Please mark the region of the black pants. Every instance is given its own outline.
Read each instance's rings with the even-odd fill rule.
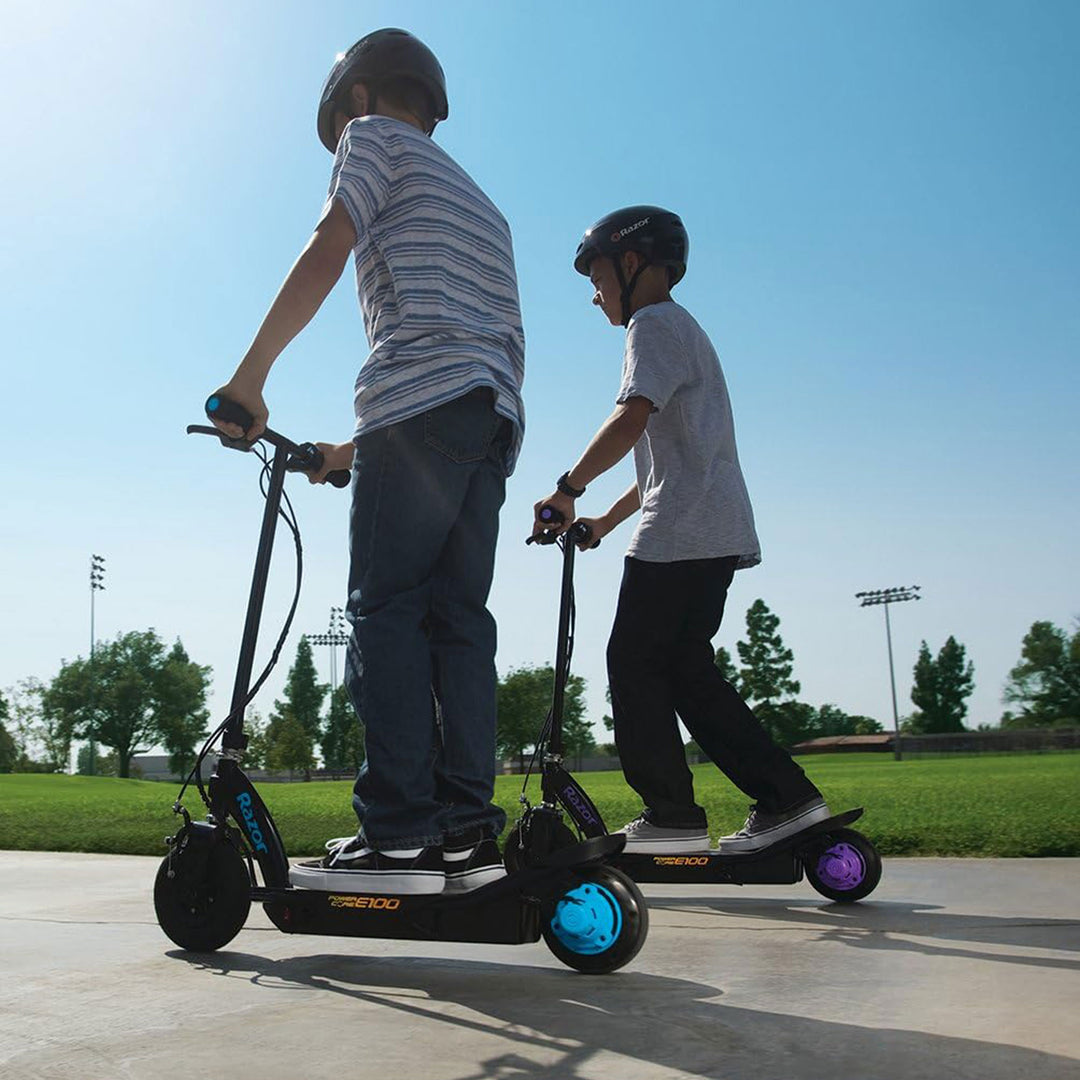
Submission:
[[[767,812],[776,812],[815,797],[818,791],[786,751],[776,745],[743,700],[716,668],[711,640],[718,630],[737,561],[735,557],[654,564],[627,556],[607,657],[616,742],[626,780],[643,799],[648,821],[667,827],[694,827],[706,823],[705,811],[694,802],[692,778],[676,723],[676,712],[699,746],[729,779]]]

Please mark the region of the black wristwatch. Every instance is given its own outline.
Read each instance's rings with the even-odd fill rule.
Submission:
[[[556,483],[557,490],[563,494],[575,499],[583,495],[587,491],[585,487],[578,489],[571,486],[568,480],[569,471],[562,474],[558,479]]]

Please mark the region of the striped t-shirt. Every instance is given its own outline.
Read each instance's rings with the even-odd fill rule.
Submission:
[[[513,470],[525,426],[521,390],[524,374],[524,340],[510,230],[500,211],[461,167],[428,136],[404,121],[370,115],[351,121],[338,144],[325,212],[333,199],[340,199],[355,225],[357,240],[354,253],[358,295],[371,350],[355,382],[356,437],[416,415],[457,398],[480,386],[495,390],[497,412],[514,422],[515,436],[506,461],[507,473]]]

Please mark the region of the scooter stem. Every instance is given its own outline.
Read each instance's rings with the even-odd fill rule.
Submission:
[[[550,755],[562,758],[564,752],[563,737],[563,719],[565,688],[568,672],[569,628],[575,552],[576,545],[568,534],[564,541],[559,616],[551,722],[548,745]]]
[[[286,471],[288,453],[284,448],[276,447],[272,461],[258,546],[230,711],[232,719],[223,736],[222,744],[225,749],[244,750],[247,742],[243,729],[243,716],[245,700],[248,694],[261,617]]]

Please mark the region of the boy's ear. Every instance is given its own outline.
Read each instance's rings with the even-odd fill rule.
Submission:
[[[369,111],[369,97],[367,87],[361,82],[357,82],[351,88],[349,94],[349,103],[353,117],[362,117],[368,115]]]

